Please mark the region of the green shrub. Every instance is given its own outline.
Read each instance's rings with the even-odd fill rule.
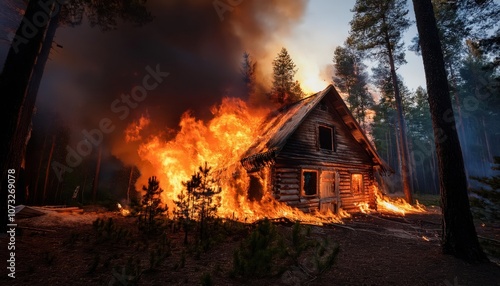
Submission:
[[[263,277],[273,275],[276,270],[272,262],[277,253],[284,253],[283,244],[279,241],[283,239],[279,237],[275,227],[269,220],[266,219],[260,222],[259,222],[255,230],[243,241],[238,249],[234,252],[233,261],[233,274],[242,276],[243,277]]]

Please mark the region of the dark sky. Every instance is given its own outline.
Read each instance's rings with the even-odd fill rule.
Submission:
[[[97,127],[101,118],[108,117],[120,128],[135,120],[142,114],[148,113],[154,126],[160,129],[175,128],[181,114],[189,109],[200,118],[209,118],[210,106],[218,102],[225,95],[241,97],[242,80],[239,71],[243,51],[249,51],[255,59],[269,58],[268,52],[280,44],[279,35],[286,32],[302,15],[305,3],[298,1],[261,0],[243,1],[182,0],[178,1],[148,1],[147,7],[154,17],[153,21],[139,28],[130,23],[120,24],[115,31],[101,32],[98,26],[91,28],[85,19],[82,25],[75,27],[59,27],[55,41],[64,48],[53,48],[50,61],[47,65],[38,100],[38,107],[42,109],[52,109],[60,115],[72,131],[73,140],[80,140],[79,132],[84,128],[89,129]],[[148,92],[146,99],[138,104],[128,116],[118,117],[121,113],[114,113],[111,106],[123,93],[129,94],[134,86],[141,85],[148,65],[155,70],[157,64],[162,72],[168,72],[169,76],[156,88]],[[232,3],[239,4],[224,11],[221,18],[215,8],[221,3]]]

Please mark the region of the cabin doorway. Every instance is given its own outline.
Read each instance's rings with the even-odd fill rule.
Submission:
[[[324,213],[330,211],[333,213],[338,213],[339,206],[339,176],[338,172],[334,171],[321,171],[320,188],[320,212]]]

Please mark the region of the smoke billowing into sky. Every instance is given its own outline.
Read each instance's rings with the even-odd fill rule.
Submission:
[[[158,65],[161,72],[168,72],[169,76],[154,89],[148,92],[146,99],[140,103],[120,125],[127,124],[147,111],[156,125],[174,127],[181,114],[189,109],[204,119],[208,115],[209,107],[225,95],[240,97],[243,84],[239,70],[243,52],[247,51],[263,65],[270,65],[276,50],[281,47],[280,36],[287,32],[291,24],[299,20],[305,5],[304,1],[275,1],[231,1],[240,5],[218,7],[219,14],[215,8],[215,3],[227,3],[223,1],[148,1],[148,7],[154,17],[152,22],[142,27],[135,27],[131,24],[122,24],[114,31],[102,33],[98,27],[90,28],[86,21],[79,27],[60,27],[56,35],[56,42],[64,48],[54,48],[39,98],[39,107],[53,107],[70,125],[91,128],[103,117],[117,118],[118,113],[113,114],[111,104],[124,93],[129,94],[134,86],[141,85],[148,65],[153,69]]]

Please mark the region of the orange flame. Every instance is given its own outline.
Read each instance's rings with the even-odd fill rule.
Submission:
[[[408,204],[404,199],[400,198],[390,198],[382,193],[378,188],[374,186],[377,209],[378,212],[385,213],[393,214],[397,215],[404,216],[409,213],[423,213],[427,212],[425,206],[416,201],[415,205]],[[376,211],[371,209],[368,204],[363,202],[356,204],[362,213],[368,213]]]
[[[122,216],[128,216],[130,213],[131,212],[127,209],[123,208],[121,204],[119,203],[117,203],[117,206]]]
[[[297,209],[275,200],[271,195],[269,190],[264,190],[264,197],[259,201],[250,201],[247,196],[250,178],[239,162],[243,153],[249,148],[260,132],[258,128],[267,110],[250,110],[244,101],[234,98],[224,98],[219,106],[212,107],[213,118],[206,123],[193,117],[189,112],[184,113],[179,124],[180,130],[172,140],[166,141],[159,136],[152,136],[141,144],[138,151],[141,160],[148,163],[149,168],[140,167],[142,175],[137,182],[138,189],[145,185],[149,176],[156,175],[164,192],[162,198],[163,202],[169,206],[170,212],[174,207],[173,201],[177,199],[184,187],[182,183],[190,179],[191,175],[202,165],[206,162],[212,167],[222,189],[221,196],[221,205],[218,210],[218,216],[250,222],[264,218],[278,218],[283,217],[308,223],[320,224],[324,222],[340,222],[339,216],[330,213],[322,214],[306,214]],[[133,127],[127,134],[133,134],[134,138],[138,138],[137,131],[143,127]],[[267,186],[267,182],[261,182],[263,186]],[[342,212],[340,216],[349,216]]]
[[[150,120],[147,116],[142,116],[137,123],[129,125],[127,129],[125,131],[125,141],[127,142],[131,142],[138,141],[142,139],[140,135],[141,131],[145,128],[150,124]]]

